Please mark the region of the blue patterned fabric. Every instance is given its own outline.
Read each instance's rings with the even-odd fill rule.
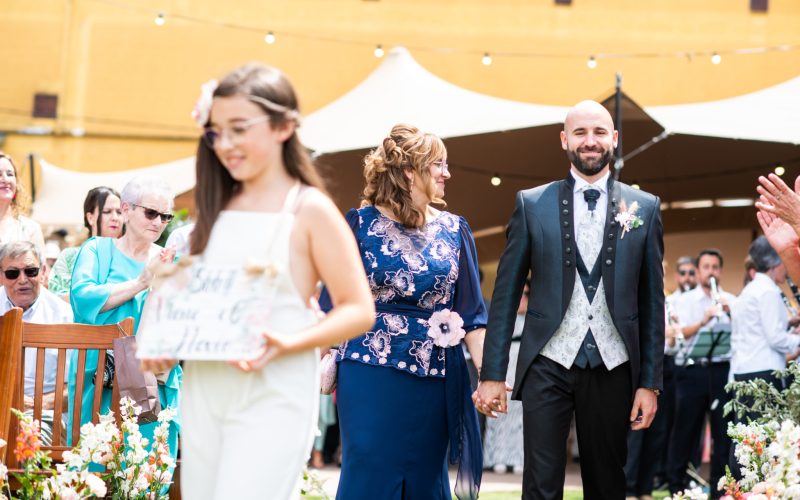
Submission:
[[[485,326],[487,315],[480,290],[477,257],[470,228],[464,219],[444,211],[434,220],[419,229],[410,229],[384,216],[372,205],[356,210],[351,208],[346,217],[356,237],[377,310],[376,322],[368,332],[341,345],[339,349],[339,359],[347,359],[369,364],[391,367],[419,376],[445,377],[447,349],[436,346],[427,333],[429,326],[427,322],[433,312],[444,309],[454,310],[463,318],[466,332]],[[329,302],[325,296],[321,302]]]

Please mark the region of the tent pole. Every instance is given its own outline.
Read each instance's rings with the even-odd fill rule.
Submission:
[[[615,150],[614,179],[619,180],[622,168],[624,167],[623,148],[623,134],[622,111],[622,76],[621,72],[616,72],[615,99],[615,125],[618,132],[618,142]]]

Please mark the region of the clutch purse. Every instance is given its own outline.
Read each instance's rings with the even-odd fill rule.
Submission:
[[[331,349],[322,359],[320,362],[320,394],[329,395],[333,393],[336,387],[337,375],[337,369],[336,356],[337,352],[335,349]]]

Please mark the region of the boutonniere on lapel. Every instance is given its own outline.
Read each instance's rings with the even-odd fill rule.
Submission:
[[[620,208],[615,217],[615,221],[620,224],[622,230],[620,239],[623,239],[625,234],[633,229],[636,229],[643,225],[643,220],[636,213],[639,207],[638,202],[634,201],[628,208],[624,200],[620,201]]]

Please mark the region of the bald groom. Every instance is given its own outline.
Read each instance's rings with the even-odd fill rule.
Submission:
[[[570,164],[566,179],[519,192],[507,232],[507,243],[500,261],[488,323],[479,387],[473,396],[477,409],[489,417],[507,411],[505,378],[516,311],[526,278],[531,273],[530,297],[516,369],[516,380],[511,397],[523,403],[525,466],[523,478],[523,500],[563,498],[566,458],[566,442],[573,413],[576,421],[585,499],[624,499],[625,492],[626,437],[629,429],[647,429],[656,413],[658,395],[661,389],[664,341],[663,246],[659,198],[614,180],[609,168],[618,139],[610,114],[600,103],[584,100],[568,112],[560,138]]]

